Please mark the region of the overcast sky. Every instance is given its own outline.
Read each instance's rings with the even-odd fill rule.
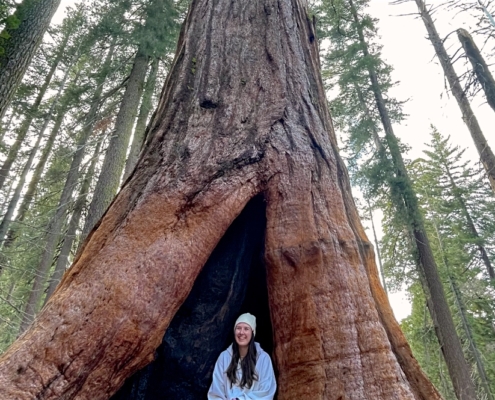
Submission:
[[[400,100],[408,100],[403,109],[409,118],[400,125],[394,126],[396,134],[412,148],[406,157],[413,159],[421,156],[429,139],[430,125],[435,125],[443,135],[451,135],[453,143],[465,148],[467,157],[478,163],[478,156],[468,131],[462,120],[460,112],[454,99],[446,92],[442,69],[435,58],[433,48],[426,38],[426,30],[421,20],[412,15],[405,15],[418,12],[413,0],[400,5],[390,5],[389,0],[371,0],[369,11],[372,16],[379,19],[378,25],[383,56],[386,62],[394,68],[392,78],[400,83],[391,91],[391,95]],[[471,32],[473,20],[465,13],[457,14],[440,10],[436,15],[436,26],[442,38],[461,27]],[[495,125],[495,114],[481,97],[473,101],[472,106],[491,148],[495,151],[495,136],[493,132]],[[410,307],[404,293],[391,294],[391,302],[398,320],[410,314]],[[75,0],[63,0],[53,22],[60,22],[68,5],[74,4]],[[452,49],[459,47],[456,34],[452,34],[446,44]],[[429,1],[429,4],[440,4],[439,0]]]
[[[393,79],[400,82],[390,93],[399,100],[408,100],[403,109],[408,116],[404,123],[394,126],[395,131],[402,141],[411,145],[411,150],[406,157],[413,159],[421,156],[429,140],[430,124],[435,125],[443,135],[450,135],[453,143],[465,149],[467,157],[479,164],[479,158],[468,130],[462,119],[460,111],[455,100],[445,89],[446,84],[442,69],[434,55],[434,50],[426,36],[426,29],[421,19],[409,14],[418,12],[414,1],[398,5],[390,5],[388,0],[371,0],[369,10],[371,15],[379,19],[380,42],[384,45],[382,51],[386,62],[393,66]],[[460,27],[472,32],[473,19],[464,13],[457,14],[440,10],[436,14],[436,26],[442,38]],[[491,148],[495,151],[495,114],[480,95],[478,98],[472,101],[472,107]],[[396,317],[400,320],[410,313],[410,306],[403,292],[390,295]],[[446,43],[452,54],[459,46],[457,36],[454,32]],[[456,67],[458,73],[462,71],[460,62]],[[429,4],[439,4],[440,0],[429,1]]]
[[[461,118],[461,114],[454,99],[446,93],[443,72],[434,55],[434,51],[426,37],[426,30],[422,21],[414,16],[397,16],[418,12],[414,2],[409,2],[399,5],[391,5],[385,0],[371,0],[370,13],[380,21],[378,25],[385,60],[394,67],[393,78],[401,83],[393,90],[393,95],[400,100],[410,99],[405,106],[405,111],[409,116],[406,122],[400,126],[396,127],[397,133],[403,140],[412,146],[410,157],[414,158],[420,156],[425,144],[429,139],[430,124],[434,124],[444,135],[450,135],[457,144],[468,149],[468,154],[475,160],[479,160],[468,131]],[[472,32],[471,20],[465,13],[457,14],[439,10],[436,15],[436,26],[442,38],[460,27]],[[495,138],[492,132],[495,125],[495,113],[481,98],[473,101],[472,106],[491,147],[495,149]],[[451,48],[451,52],[459,47],[456,33],[450,35],[446,45]],[[455,67],[460,71],[461,63]],[[440,3],[437,1],[429,3]]]

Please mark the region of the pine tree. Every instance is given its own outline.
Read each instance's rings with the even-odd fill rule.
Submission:
[[[463,152],[448,144],[448,140],[433,129],[431,149],[425,152],[427,158],[416,160],[409,167],[425,218],[425,226],[431,238],[432,250],[440,270],[443,281],[447,283],[447,298],[454,315],[455,322],[475,378],[479,398],[493,398],[493,388],[490,383],[493,379],[492,361],[493,329],[487,330],[493,319],[491,308],[493,301],[490,281],[480,273],[485,268],[478,247],[484,237],[493,238],[493,230],[489,231],[483,228],[483,235],[474,236],[466,218],[466,203],[471,216],[476,215],[471,208],[486,209],[493,208],[493,194],[475,170],[462,160]],[[402,277],[402,283],[408,284],[413,303],[412,315],[403,323],[403,327],[420,362],[447,399],[453,398],[450,385],[446,384],[443,375],[443,363],[437,345],[431,341],[431,335],[434,331],[431,319],[424,316],[425,297],[416,290],[420,277],[415,274],[413,263],[403,252],[397,251],[397,242],[392,244],[391,239],[397,237],[389,222],[385,228],[386,234],[384,254],[389,273],[394,273],[390,268],[397,270],[401,267],[410,270]],[[478,304],[482,304],[483,316],[477,314]],[[473,221],[481,233],[481,226],[474,217]]]
[[[104,81],[115,50],[114,44],[112,43],[107,53],[102,69],[104,72],[97,77],[96,84],[96,89],[92,96],[91,105],[84,122],[83,128],[78,137],[76,147],[68,173],[64,185],[55,214],[51,218],[46,230],[46,236],[44,240],[45,245],[35,274],[31,290],[25,308],[20,328],[20,333],[22,333],[32,321],[38,309],[44,290],[45,281],[54,257],[54,252],[60,238],[62,227],[66,220],[66,212],[76,184],[79,176],[79,170],[84,157],[88,140],[93,130],[102,95]]]
[[[449,138],[443,138],[439,132],[433,128],[431,146],[431,151],[425,151],[429,158],[428,166],[430,170],[437,169],[436,174],[441,177],[441,185],[443,197],[450,199],[442,206],[449,207],[456,212],[455,216],[458,223],[458,232],[464,239],[479,251],[479,257],[484,265],[487,275],[490,279],[495,280],[495,274],[491,258],[483,237],[478,231],[481,227],[477,227],[470,209],[475,204],[479,207],[483,204],[495,210],[495,205],[490,200],[490,196],[483,192],[483,186],[476,179],[476,175],[472,168],[467,167],[468,162],[460,163],[464,152],[457,147],[452,147],[448,145]],[[472,248],[468,253],[475,253]]]
[[[159,65],[159,58],[154,57],[150,67],[150,71],[146,81],[139,113],[134,131],[132,142],[126,162],[123,181],[127,180],[135,166],[138,160],[139,155],[144,145],[145,139],[146,126],[152,106],[152,96],[153,96],[157,80],[157,76]]]
[[[174,22],[174,10],[170,1],[166,0],[151,0],[146,4],[145,19],[142,27],[138,27],[136,34],[138,38],[138,45],[132,68],[129,74],[125,92],[122,98],[119,111],[116,117],[115,127],[105,155],[100,175],[98,179],[83,230],[83,238],[92,230],[95,224],[101,217],[112,200],[116,193],[121,180],[132,130],[136,119],[139,103],[141,99],[150,57],[162,54],[167,50],[163,46],[168,42],[163,38],[172,35],[176,26]],[[156,40],[161,38],[163,42],[159,46],[155,45]]]
[[[40,88],[33,104],[25,114],[25,117],[17,133],[16,139],[14,143],[10,148],[6,159],[0,168],[0,189],[2,188],[13,164],[17,157],[19,151],[35,117],[37,116],[42,101],[49,87],[51,81],[61,61],[64,54],[65,48],[69,39],[69,35],[67,34],[62,41],[56,51],[56,55],[51,63],[50,69],[44,79],[44,83]]]
[[[368,43],[376,33],[372,19],[362,12],[368,1],[343,0],[338,2],[334,1],[324,9],[326,17],[333,20],[333,28],[329,33],[332,38],[341,36],[332,46],[336,49],[325,58],[328,63],[334,62],[341,70],[347,72],[342,75],[353,82],[346,87],[350,93],[343,99],[343,106],[350,111],[347,118],[351,121],[350,143],[354,154],[363,154],[367,148],[375,145],[376,162],[371,170],[376,173],[374,180],[378,186],[387,186],[395,212],[402,220],[405,232],[411,243],[411,247],[424,287],[431,315],[436,327],[439,343],[442,348],[457,397],[461,400],[474,398],[475,390],[445,295],[419,207],[417,198],[403,160],[401,146],[393,130],[393,119],[402,117],[397,102],[385,100],[386,91],[390,86],[389,69],[381,62],[378,49],[373,54],[374,46]],[[383,138],[378,136],[378,123],[382,123]],[[352,123],[360,120],[359,116],[364,114],[364,123]],[[339,88],[345,88],[344,83],[338,80]],[[338,56],[346,53],[345,61]],[[372,109],[376,115],[373,119]]]

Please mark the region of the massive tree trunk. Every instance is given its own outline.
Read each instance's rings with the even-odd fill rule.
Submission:
[[[423,0],[415,0],[422,20],[424,23],[428,33],[428,37],[434,48],[452,92],[457,102],[462,113],[462,117],[469,130],[485,170],[493,191],[495,192],[495,156],[486,139],[472,110],[468,99],[460,83],[449,56],[437,31],[432,18]]]
[[[44,34],[50,23],[52,17],[60,4],[60,0],[24,0],[18,7],[15,15],[20,21],[20,25],[15,28],[6,28],[2,34],[8,35],[3,44],[4,52],[0,56],[0,119],[2,119],[14,93],[17,87],[21,81],[27,69],[34,54],[42,40]]]
[[[420,370],[394,318],[378,278],[372,248],[361,227],[329,117],[319,67],[314,28],[300,0],[216,1],[194,0],[184,25],[174,63],[152,123],[146,148],[133,173],[100,222],[87,239],[68,272],[34,323],[0,359],[0,397],[4,399],[108,399],[124,382],[127,377],[150,362],[166,330],[177,341],[181,331],[171,322],[182,304],[193,307],[184,314],[203,313],[208,324],[192,325],[197,335],[184,349],[179,361],[184,365],[198,362],[193,354],[204,346],[222,345],[220,335],[232,330],[229,298],[218,312],[205,307],[198,311],[188,297],[202,268],[231,233],[226,231],[254,196],[260,195],[266,208],[264,252],[267,297],[264,306],[269,309],[270,320],[259,325],[273,328],[274,357],[279,385],[278,399],[437,399],[441,398]],[[219,349],[211,350],[198,363],[197,380],[206,383]],[[238,287],[228,278],[220,287],[235,297],[247,284],[245,276]],[[260,220],[257,212],[248,211],[247,221]],[[226,261],[229,272],[236,268],[235,262]],[[252,232],[247,234],[253,240],[261,235]]]

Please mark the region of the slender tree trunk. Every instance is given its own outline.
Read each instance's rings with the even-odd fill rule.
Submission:
[[[456,304],[459,310],[464,330],[465,330],[472,356],[474,359],[483,390],[487,400],[493,400],[494,398],[490,388],[489,380],[487,376],[482,358],[475,341],[473,333],[470,325],[468,319],[464,302],[460,291],[454,278],[449,274],[449,282],[455,297]]]
[[[488,275],[492,281],[495,280],[495,272],[486,250],[484,241],[479,234],[463,199],[459,199],[462,211],[465,216],[467,225],[472,235],[475,240],[476,245],[480,253],[481,258],[485,266]]]
[[[22,171],[18,182],[13,195],[10,201],[5,214],[0,225],[0,242],[3,242],[8,229],[9,229],[10,223],[16,207],[19,201],[21,194],[26,178],[26,177],[30,170],[34,160],[34,158],[39,148],[42,137],[42,132],[40,132],[34,145],[31,150],[30,154]]]
[[[13,109],[10,114],[8,120],[4,123],[3,124],[0,119],[0,146],[2,148],[2,152],[5,147],[4,138],[8,128],[11,126],[12,122],[17,115],[17,110]]]
[[[385,293],[388,298],[388,293],[386,284],[380,252],[379,243],[376,232],[373,218],[372,209],[369,201],[367,201],[370,217],[376,250],[378,261],[378,265],[382,283]],[[378,153],[378,157],[384,157],[386,151],[381,139],[374,125],[373,125],[371,130],[372,138]],[[354,84],[355,89],[358,95],[361,107],[367,118],[371,121],[372,119],[368,108],[365,102],[363,94],[358,85]]]
[[[59,52],[51,66],[50,70],[46,76],[43,84],[40,88],[37,97],[27,113],[19,129],[16,140],[9,150],[7,157],[0,169],[0,189],[2,188],[8,175],[9,175],[10,169],[15,160],[23,142],[28,132],[33,120],[38,114],[39,107],[44,96],[63,55],[63,51],[59,51]],[[63,49],[68,39],[68,36],[61,47]],[[1,66],[0,68],[0,75],[1,73]]]
[[[481,0],[478,0],[478,3],[482,8],[489,21],[491,25],[495,28],[495,20],[491,13],[488,10],[484,4],[483,4]]]
[[[32,201],[45,166],[54,143],[56,137],[60,130],[64,116],[64,112],[59,112],[55,120],[54,125],[48,138],[45,144],[41,155],[36,166],[26,192],[19,207],[16,217],[11,226],[3,243],[3,247],[10,247],[14,242],[17,236],[17,232],[19,225],[23,222]]]
[[[439,35],[429,12],[423,0],[415,0],[419,10],[419,12],[427,30],[429,38],[434,48],[450,87],[462,113],[463,119],[469,130],[491,185],[493,191],[495,192],[495,156],[488,143],[471,108],[470,104],[464,91],[461,86],[459,79],[454,69],[447,52]]]
[[[493,396],[491,392],[489,383],[483,362],[473,336],[471,325],[469,324],[463,299],[454,277],[452,276],[443,246],[443,242],[438,229],[438,224],[434,218],[433,222],[436,235],[442,257],[442,259],[448,278],[449,284],[454,295],[455,303],[457,307],[471,352],[472,357],[474,358],[480,381],[487,400],[494,400]]]
[[[381,257],[379,243],[375,228],[373,217],[372,209],[368,201],[368,210],[370,218],[372,229],[374,240],[376,251],[378,261],[378,265],[380,273],[382,283],[385,293],[388,295],[387,287],[385,279],[383,267]]]
[[[138,50],[131,72],[128,79],[127,85],[116,120],[114,132],[112,134],[105,156],[99,177],[95,188],[82,234],[83,239],[93,228],[97,221],[98,222],[117,192],[121,179],[124,167],[130,138],[136,117],[139,104],[141,98],[145,80],[149,57],[140,50]]]
[[[52,150],[53,145],[62,125],[67,110],[70,93],[66,92],[60,102],[60,106],[51,131],[47,141],[44,146],[40,157],[34,171],[26,192],[19,207],[16,218],[12,227],[8,233],[3,245],[4,247],[8,247],[12,245],[16,238],[19,225],[23,222],[29,208],[33,199],[49,156]],[[70,86],[74,87],[76,84],[80,76],[80,70],[78,70]]]
[[[0,120],[2,119],[8,106],[32,59],[55,12],[60,4],[60,0],[43,0],[33,1],[25,0],[18,7],[16,15],[21,21],[20,25],[14,29],[7,29],[3,32],[11,36],[3,42],[4,52],[0,56]]]
[[[59,99],[68,77],[70,68],[67,68],[66,72],[62,81],[59,86],[58,92],[53,100],[49,110],[45,117],[43,125],[40,130],[37,140],[31,151],[27,161],[22,172],[14,194],[10,201],[5,215],[0,224],[0,243],[2,244],[10,226],[12,217],[20,199],[21,192],[24,186],[27,175],[31,169],[35,157],[39,149],[40,143],[50,122],[51,116]]]
[[[495,272],[486,250],[484,240],[480,237],[470,213],[463,198],[459,193],[459,189],[447,165],[443,164],[446,169],[446,173],[452,187],[454,196],[458,202],[462,213],[465,217],[467,226],[471,234],[475,241],[488,274],[491,280],[495,280]]]
[[[386,151],[384,146],[375,126],[376,125],[372,125],[372,129],[371,130],[373,142],[378,152],[378,156],[381,157],[385,155]],[[363,111],[368,119],[368,120],[373,121],[373,119],[367,106],[362,92],[358,85],[354,83],[354,87],[357,93],[360,104]]]
[[[132,142],[128,157],[126,162],[123,181],[127,180],[134,168],[138,160],[141,151],[145,142],[146,124],[147,126],[148,117],[151,111],[152,99],[156,84],[157,73],[158,71],[159,61],[157,57],[155,57],[152,62],[149,75],[145,86],[140,109],[135,128]]]
[[[461,28],[457,30],[457,34],[466,54],[470,61],[477,78],[485,94],[488,103],[495,112],[495,81],[483,57],[471,36],[466,30]]]
[[[49,281],[45,302],[46,303],[53,293],[56,287],[59,283],[65,270],[66,270],[69,256],[73,246],[74,241],[76,237],[83,209],[85,205],[88,192],[90,188],[91,182],[94,176],[96,166],[101,147],[102,141],[99,141],[95,149],[91,162],[81,186],[81,189],[74,206],[73,210],[63,242],[55,267],[54,271]]]
[[[368,67],[371,85],[385,133],[385,136],[397,176],[401,181],[396,189],[401,195],[414,240],[419,265],[421,269],[420,273],[424,278],[427,290],[426,297],[431,299],[430,312],[436,328],[440,345],[442,349],[457,396],[459,400],[471,400],[476,398],[475,386],[471,378],[469,367],[464,357],[461,343],[456,332],[454,322],[445,295],[442,284],[420,213],[419,206],[405,167],[397,139],[395,135],[381,91],[377,76],[373,66]],[[367,45],[353,0],[348,0],[358,32],[364,56],[370,56]]]
[[[312,22],[299,0],[266,0],[245,2],[194,0],[191,5],[180,39],[174,65],[167,79],[157,111],[151,125],[147,146],[133,173],[77,255],[74,262],[32,326],[0,359],[0,397],[7,399],[106,399],[122,385],[125,378],[150,362],[170,322],[190,292],[197,275],[228,228],[252,198],[261,194],[266,201],[266,228],[264,259],[278,381],[278,400],[344,398],[360,400],[387,400],[440,399],[438,393],[420,370],[396,322],[379,280],[372,247],[364,234],[351,193],[345,167],[338,153],[319,70],[318,47]],[[221,314],[207,315],[214,324],[210,330],[230,332],[233,326]],[[213,369],[213,363],[200,366],[203,376]]]
[[[88,139],[93,130],[103,88],[103,83],[106,77],[102,75],[97,83],[97,88],[93,96],[90,109],[87,114],[85,124],[78,140],[72,161],[56,211],[54,215],[47,226],[43,250],[39,263],[37,267],[33,283],[26,305],[20,327],[21,334],[33,320],[42,296],[45,282],[48,271],[53,261],[55,248],[59,240],[62,227],[66,219],[66,212],[70,202],[74,188],[78,180],[79,174],[79,169],[84,156]],[[114,48],[114,42],[109,49],[102,69],[107,70],[113,56]]]

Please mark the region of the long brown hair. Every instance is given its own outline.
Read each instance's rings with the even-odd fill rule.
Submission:
[[[256,368],[257,352],[253,334],[249,343],[247,354],[240,362],[241,363],[242,377],[239,386],[242,388],[251,388],[255,380],[258,380],[258,376],[256,372]],[[232,345],[232,349],[233,353],[231,361],[226,373],[231,385],[231,387],[237,383],[237,368],[240,357],[239,346],[235,340]]]

